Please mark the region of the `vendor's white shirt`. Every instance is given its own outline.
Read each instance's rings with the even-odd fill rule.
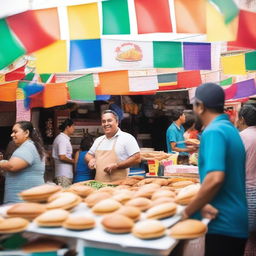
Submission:
[[[53,160],[54,158],[55,168],[55,177],[62,176],[64,176],[68,178],[73,178],[73,165],[71,164],[65,163],[59,160],[59,155],[64,155],[69,158],[72,159],[72,155],[73,151],[72,146],[70,142],[70,137],[64,133],[60,133],[55,139],[53,143],[52,154]]]
[[[128,158],[136,153],[140,152],[140,149],[136,140],[131,134],[124,132],[119,129],[118,131],[113,137],[109,139],[104,135],[97,138],[94,142],[92,146],[89,151],[90,155],[95,155],[95,151],[98,150],[110,150],[113,148],[113,144],[116,139],[115,151],[120,161],[126,160]]]

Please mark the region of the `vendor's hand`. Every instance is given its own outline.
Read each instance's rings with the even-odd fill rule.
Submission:
[[[95,158],[92,158],[88,163],[88,167],[91,169],[95,169],[96,167],[96,162]]]
[[[218,213],[218,209],[217,209],[211,205],[209,204],[205,205],[201,210],[201,215],[205,218],[211,219],[215,219]]]
[[[187,147],[187,152],[194,152],[198,150],[198,147],[192,146],[187,146],[186,149]]]
[[[107,165],[104,170],[106,173],[110,174],[112,171],[117,169],[118,167],[119,166],[115,163],[114,163]]]

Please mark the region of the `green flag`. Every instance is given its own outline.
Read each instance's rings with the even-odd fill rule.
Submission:
[[[183,67],[182,52],[182,43],[180,42],[171,42],[153,41],[153,49],[154,63],[154,67],[159,68],[172,68]]]
[[[46,83],[47,82],[49,78],[52,74],[50,72],[49,74],[45,73],[46,74],[40,74],[41,81],[44,83]]]
[[[72,100],[76,100],[91,101],[96,100],[95,90],[94,87],[94,83],[92,74],[89,74],[73,80],[68,82],[67,83],[70,96],[70,97]]]
[[[16,60],[16,59],[25,54],[25,50],[14,37],[7,24],[5,19],[0,19],[0,70],[4,68],[9,65]]]
[[[245,58],[246,70],[256,70],[256,51],[251,52],[245,53]]]
[[[103,1],[102,4],[103,29],[103,34],[130,34],[130,25],[129,16],[128,5],[127,0],[111,0],[107,1]]]
[[[227,24],[229,23],[238,15],[239,11],[238,7],[236,5],[233,0],[210,0],[215,4],[216,4],[220,11],[224,16],[225,22]]]
[[[231,85],[233,82],[233,80],[231,76],[230,78],[228,78],[224,80],[220,81],[220,86],[224,86]]]

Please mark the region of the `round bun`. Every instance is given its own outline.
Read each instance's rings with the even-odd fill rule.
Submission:
[[[63,224],[63,227],[67,229],[76,230],[80,230],[91,229],[95,227],[95,220],[90,216],[78,216],[72,215],[68,217]]]
[[[113,233],[128,233],[132,230],[134,223],[131,219],[123,215],[114,213],[112,214],[111,214],[104,216],[101,223],[106,231]]]
[[[80,184],[73,184],[69,189],[69,191],[74,193],[82,197],[86,197],[90,194],[96,191],[95,190],[95,189],[89,186],[84,185]]]
[[[96,204],[102,200],[112,197],[110,196],[112,195],[106,192],[96,192],[91,194],[83,201],[87,204],[88,207],[92,207]]]
[[[144,211],[150,208],[151,206],[152,201],[146,198],[142,197],[139,197],[132,199],[125,204],[125,205],[129,206],[133,206],[138,208],[142,211]]]
[[[20,232],[26,229],[29,223],[28,220],[27,220],[23,218],[18,217],[14,218],[11,218],[5,219],[2,221],[1,222],[0,229],[0,233],[5,234],[9,233],[13,233]]]
[[[146,221],[142,221],[135,224],[132,231],[133,235],[139,238],[144,239],[150,239],[162,237],[165,233],[165,228],[163,224],[160,221],[156,220],[144,220]]]
[[[189,185],[194,184],[194,182],[189,180],[180,180],[182,181],[178,181],[171,184],[171,187],[175,189],[183,188]]]
[[[187,186],[183,188],[180,190],[175,198],[175,202],[179,204],[184,205],[188,204],[197,194],[200,189],[200,184],[194,184]]]
[[[164,190],[160,189],[162,190],[159,190],[153,193],[152,198],[150,199],[155,200],[158,198],[165,197],[169,197],[174,198],[176,196],[175,192],[174,192],[170,190],[162,189]]]
[[[181,221],[174,225],[168,232],[171,237],[178,239],[188,239],[195,238],[199,237],[203,235],[207,232],[207,226],[202,222],[198,220],[190,219],[186,219],[188,220]]]
[[[136,221],[140,218],[141,212],[139,208],[131,206],[122,206],[122,207],[118,209],[115,213],[123,215],[130,218],[134,221]]]
[[[152,207],[157,206],[155,205],[159,205],[165,203],[169,203],[174,202],[174,198],[168,197],[160,197],[158,198],[153,201],[152,202]]]
[[[113,199],[109,198],[110,199],[105,199],[99,202],[95,205],[93,206],[92,211],[96,214],[100,215],[109,213],[113,212],[117,210],[121,207],[121,203],[120,203]]]
[[[151,219],[160,219],[172,216],[176,213],[177,205],[174,203],[164,203],[159,205],[158,205],[151,208],[146,212],[146,218]]]

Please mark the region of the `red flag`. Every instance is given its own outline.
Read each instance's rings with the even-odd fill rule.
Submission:
[[[19,39],[25,47],[28,53],[30,53],[40,49],[54,42],[60,38],[60,32],[58,16],[57,8],[53,8],[49,9],[31,10],[25,12],[14,15],[6,18],[8,24]]]
[[[237,86],[238,85],[234,84],[233,85],[224,90],[225,94],[225,100],[227,100],[232,99],[235,95],[237,91]]]
[[[200,72],[199,70],[196,70],[192,71],[178,72],[177,77],[178,84],[179,88],[188,88],[195,87],[199,86],[202,82]]]
[[[25,77],[25,65],[12,71],[6,74],[5,75],[5,81],[11,81],[20,80]]]

